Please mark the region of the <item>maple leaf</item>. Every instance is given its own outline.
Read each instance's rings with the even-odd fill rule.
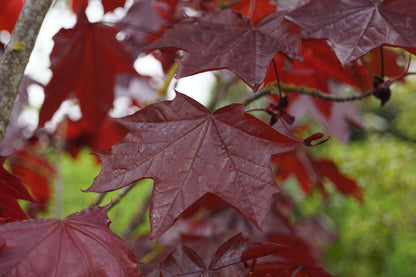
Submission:
[[[388,77],[393,78],[399,76],[404,72],[405,68],[399,64],[400,60],[404,60],[404,52],[399,52],[392,50],[394,48],[382,47],[383,55],[383,65],[381,63],[381,57],[380,59],[381,51],[380,46],[370,51],[367,55],[363,56],[361,60],[368,72],[370,76],[381,76],[382,65],[384,69],[384,77]],[[370,77],[371,82],[369,84],[373,85],[372,80]],[[371,89],[374,87],[370,86],[367,88]]]
[[[20,220],[27,219],[27,216],[20,207],[16,199],[21,199],[33,202],[36,202],[30,195],[24,186],[21,179],[16,176],[11,174],[6,170],[4,169],[3,165],[5,161],[5,157],[0,157],[0,218],[4,218],[8,221],[13,220]]]
[[[65,138],[65,143],[64,147],[74,158],[77,157],[79,152],[82,147],[87,146],[93,151],[97,151],[102,149],[111,147],[114,144],[118,142],[127,134],[127,130],[119,124],[115,122],[108,117],[105,117],[100,125],[96,126],[95,130],[92,130],[86,121],[82,118],[76,122],[69,119],[62,121],[58,127],[58,132],[63,133],[63,137]]]
[[[284,11],[273,13],[260,20],[256,26],[246,17],[232,10],[204,12],[197,18],[191,18],[175,24],[172,29],[167,29],[161,38],[149,45],[148,49],[165,48],[177,48],[185,50],[186,54],[178,61],[180,66],[176,77],[181,78],[208,70],[229,69],[236,74],[255,91],[260,87],[266,75],[269,63],[275,53],[281,52],[294,59],[299,59],[300,43],[299,30],[296,25],[286,20]]]
[[[137,269],[138,263],[136,256],[132,247],[109,229],[110,221],[107,216],[108,207],[96,207],[86,208],[80,212],[70,215],[62,221],[58,219],[43,219],[9,223],[0,226],[0,241],[4,239],[5,249],[0,251],[0,275],[5,276],[124,276],[141,276]]]
[[[103,164],[101,171],[88,191],[102,192],[118,189],[129,185],[143,178],[154,178],[154,186],[150,209],[150,218],[153,236],[159,235],[169,228],[182,212],[207,193],[215,194],[238,210],[260,228],[263,220],[268,211],[272,194],[278,191],[270,168],[270,155],[288,151],[300,142],[284,136],[263,122],[244,112],[243,105],[235,104],[224,107],[211,114],[205,107],[179,92],[173,101],[166,101],[148,106],[132,115],[116,121],[130,130],[128,135],[112,148],[97,153]]]
[[[219,246],[215,253],[211,259],[209,265],[207,266],[204,260],[191,248],[185,245],[183,245],[177,250],[171,253],[161,264],[161,272],[163,277],[176,276],[204,276],[208,277],[212,276],[222,276],[220,272],[222,270],[233,265],[249,260],[269,255],[289,247],[288,245],[283,245],[276,243],[256,243],[244,238],[241,233],[234,236]],[[231,275],[223,275],[227,277]]]
[[[322,268],[310,267],[305,267],[294,264],[292,265],[283,264],[276,262],[265,262],[256,264],[255,270],[246,277],[263,277],[267,276],[274,277],[292,277],[296,276],[301,277],[336,277],[333,275],[331,275],[323,270]]]
[[[416,32],[413,31],[416,24],[416,6],[413,0],[390,0],[382,1],[360,0],[312,0],[306,4],[296,9],[289,13],[289,18],[298,25],[302,27],[302,35],[305,37],[318,38],[328,38],[333,44],[334,51],[342,64],[352,61],[366,54],[372,49],[385,44],[394,46],[411,47],[416,47]]]
[[[123,7],[125,3],[125,0],[101,0],[104,10],[105,13],[112,11],[119,7]],[[81,10],[85,10],[88,5],[89,0],[72,0],[72,9],[76,14],[81,8]]]
[[[6,30],[10,32],[10,34],[13,30],[20,13],[21,10],[24,4],[24,0],[3,0],[1,1],[0,2],[0,30]]]
[[[254,22],[255,22],[264,17],[274,12],[276,12],[276,7],[272,6],[268,1],[243,0],[237,1],[237,2],[233,0],[229,0],[228,3],[230,4],[229,8],[233,9],[243,14],[248,18]]]
[[[126,0],[102,0],[102,4],[104,9],[104,12],[107,12],[112,11],[119,7],[123,7],[125,3]]]
[[[350,66],[342,66],[328,44],[326,40],[319,40],[309,39],[302,42],[302,52],[303,62],[291,61],[282,55],[277,54],[274,58],[278,67],[279,79],[283,82],[317,89],[324,92],[331,93],[329,84],[332,79],[359,88],[367,81],[372,84],[372,78],[367,78],[365,68],[361,65],[355,62]],[[332,102],[316,98],[311,98],[315,105],[322,115],[328,118],[331,116]],[[276,80],[276,75],[271,64],[265,80],[266,84]],[[291,94],[289,104],[300,95],[295,94]]]
[[[48,160],[40,155],[33,153],[33,151],[30,152],[26,150],[20,150],[8,160],[10,167],[12,173],[22,178],[25,185],[30,190],[33,197],[37,200],[39,205],[44,206],[51,196],[50,187],[56,173],[54,168],[49,164]]]
[[[39,126],[41,126],[52,117],[63,101],[74,94],[79,99],[82,115],[92,130],[101,123],[113,105],[115,77],[117,73],[125,73],[136,74],[131,53],[115,38],[120,29],[100,23],[90,23],[83,12],[78,17],[78,23],[71,29],[64,29],[58,32],[54,37],[55,46],[51,54],[51,69],[54,75],[45,89],[45,100],[39,114]]]
[[[272,157],[272,162],[277,168],[276,174],[278,179],[285,180],[291,175],[295,175],[304,192],[308,194],[310,193],[315,185],[319,188],[323,189],[324,178],[329,179],[335,186],[338,191],[347,196],[352,195],[360,201],[362,201],[363,193],[361,189],[355,181],[342,174],[335,163],[333,161],[326,159],[319,160],[312,157],[312,155],[306,152],[305,148],[297,148],[296,150],[276,155]]]

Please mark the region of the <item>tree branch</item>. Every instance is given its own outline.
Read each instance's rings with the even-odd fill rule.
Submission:
[[[53,0],[26,0],[19,17],[11,37],[10,41],[7,45],[0,64],[0,145],[4,137],[8,125],[10,114],[12,109],[17,95],[18,89],[31,53],[44,18],[51,5]]]
[[[295,93],[307,95],[325,100],[336,102],[343,102],[359,100],[370,96],[374,94],[374,90],[372,90],[365,92],[358,93],[353,95],[343,96],[335,95],[326,93],[315,89],[297,86],[289,84],[280,83],[281,90],[290,93]],[[256,100],[264,96],[271,94],[278,94],[279,91],[277,85],[274,83],[267,86],[262,90],[244,101],[244,105],[247,105]]]

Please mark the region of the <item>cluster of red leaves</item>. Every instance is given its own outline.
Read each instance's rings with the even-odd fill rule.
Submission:
[[[25,0],[4,0],[0,2],[0,30],[6,30],[10,32],[11,33],[14,28],[16,22],[22,8]]]
[[[135,250],[110,230],[106,207],[92,207],[63,219],[38,219],[2,224],[9,221],[26,220],[27,216],[17,203],[18,199],[34,202],[43,210],[50,198],[50,183],[55,174],[53,167],[32,148],[40,139],[35,137],[12,146],[12,141],[22,132],[16,131],[5,140],[10,149],[8,165],[13,175],[4,169],[5,157],[0,158],[0,274],[6,276],[35,275],[44,276],[68,274],[74,275],[153,276],[331,276],[322,269],[319,245],[307,238],[326,231],[331,242],[331,231],[315,220],[292,224],[288,218],[296,207],[292,199],[282,194],[272,196],[279,191],[276,182],[294,174],[307,195],[316,187],[326,195],[324,182],[329,179],[340,193],[362,199],[362,191],[353,180],[342,174],[331,160],[314,158],[301,144],[311,145],[315,135],[304,141],[280,131],[280,126],[306,115],[313,117],[331,135],[347,143],[350,135],[349,122],[361,127],[361,122],[352,103],[342,104],[281,92],[285,98],[270,97],[276,123],[272,127],[245,112],[242,104],[232,104],[211,112],[199,103],[178,92],[174,100],[151,104],[132,115],[114,121],[108,117],[117,96],[115,86],[126,86],[118,77],[123,73],[147,82],[151,78],[138,75],[133,66],[136,56],[149,53],[161,61],[165,73],[177,59],[179,67],[176,79],[211,70],[229,69],[255,92],[265,84],[278,81],[317,89],[336,96],[341,84],[367,90],[384,88],[387,78],[401,75],[404,69],[397,64],[400,53],[383,48],[384,64],[379,64],[380,46],[391,45],[416,53],[416,36],[414,31],[416,8],[412,0],[325,0],[293,1],[143,0],[134,2],[123,19],[113,24],[101,22],[90,23],[85,13],[89,0],[72,0],[71,7],[77,17],[76,26],[58,32],[54,38],[55,45],[51,54],[52,79],[45,87],[45,102],[40,110],[39,128],[49,121],[65,100],[77,99],[83,116],[76,122],[69,120],[61,123],[55,132],[46,136],[48,143],[63,139],[62,148],[75,156],[81,147],[87,146],[94,150],[102,161],[102,170],[87,191],[106,192],[129,186],[144,178],[153,178],[154,184],[150,206],[151,237],[164,249],[152,260],[147,259],[155,250],[148,237],[135,241]],[[24,1],[7,1],[0,3],[0,28],[11,31]],[[125,0],[101,0],[104,11],[109,12],[125,5]],[[143,95],[131,101],[140,107],[145,106],[135,100],[147,98]],[[146,262],[138,273],[138,257]],[[22,99],[16,101],[16,111],[21,111]],[[271,160],[278,169],[275,177],[272,171]],[[197,11],[193,17],[188,15],[190,9]],[[373,85],[374,75],[380,81]],[[278,74],[271,63],[273,58]],[[12,125],[18,120],[14,115]]]

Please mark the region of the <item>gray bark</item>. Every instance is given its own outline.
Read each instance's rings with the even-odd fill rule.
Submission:
[[[24,72],[44,18],[51,5],[54,0],[26,0],[15,27],[11,36],[11,40],[7,45],[0,64],[0,145],[5,135],[10,116]]]

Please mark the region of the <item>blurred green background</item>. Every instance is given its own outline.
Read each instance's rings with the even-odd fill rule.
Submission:
[[[344,173],[357,180],[364,191],[364,201],[362,205],[353,198],[346,198],[333,191],[329,201],[323,201],[321,194],[315,193],[308,197],[303,195],[297,198],[301,215],[306,217],[318,214],[324,215],[331,221],[338,234],[338,241],[326,250],[326,269],[333,274],[341,276],[390,276],[411,277],[416,276],[416,126],[416,81],[412,80],[406,87],[397,84],[393,89],[392,99],[382,108],[376,99],[365,100],[359,103],[367,127],[366,131],[356,130],[349,145],[345,145],[333,139],[313,150],[317,155],[332,158]],[[96,158],[85,150],[75,160],[65,153],[53,158],[58,162],[59,176],[55,190],[56,203],[51,203],[49,213],[45,216],[62,217],[87,207],[97,194],[92,193],[84,193],[80,190],[88,188],[99,171],[100,166],[96,162]],[[109,216],[112,221],[111,228],[120,235],[151,192],[152,180],[143,180],[136,185],[119,204],[110,211]],[[108,203],[119,191],[107,194],[102,204]],[[140,230],[149,230],[148,223]]]

